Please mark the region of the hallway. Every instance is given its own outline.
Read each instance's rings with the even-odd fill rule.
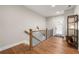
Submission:
[[[77,51],[78,50],[71,47],[69,47],[63,38],[57,37],[50,37],[49,39],[44,41],[37,45],[31,50],[28,50],[28,46],[24,44],[21,44],[12,48],[5,50],[0,52],[2,54],[78,54],[79,52]]]

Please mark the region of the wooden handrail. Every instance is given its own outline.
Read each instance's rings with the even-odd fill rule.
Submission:
[[[32,35],[32,29],[29,29],[29,33],[28,31],[23,31],[28,34],[29,34],[29,40],[30,38],[29,42],[30,44],[29,48],[31,51],[33,47],[32,44],[32,37],[38,40],[39,42],[40,40],[39,39]]]
[[[40,41],[38,38],[33,35],[32,36],[32,37],[39,41]],[[30,35],[30,33],[29,32],[25,30],[24,32]]]
[[[46,33],[46,30],[37,30],[32,32],[38,32],[38,31],[45,36],[46,34],[45,32],[45,34],[40,31],[45,31]]]
[[[46,30],[33,30],[33,32],[44,31]]]
[[[29,42],[30,44],[29,49],[31,50],[33,48],[32,43],[32,38],[34,38],[39,41],[41,42],[41,40],[36,37],[31,33],[35,32],[31,30],[33,29],[29,29],[29,32],[25,30],[24,32],[28,34],[29,36]],[[48,30],[47,27],[45,31],[44,29],[45,33],[45,35],[44,35],[46,38],[47,40],[47,36],[48,32],[47,34]],[[39,31],[44,31],[42,30],[37,30]],[[40,33],[44,34],[42,32]]]
[[[47,38],[47,31],[48,29],[46,27],[46,40]]]
[[[32,29],[30,29],[29,32],[30,32],[29,34],[30,42],[29,40],[30,44],[30,50],[32,50]]]
[[[47,35],[48,29],[46,27],[46,30],[37,30],[32,32],[37,32],[40,31],[45,37],[46,35],[46,39],[47,39]],[[45,31],[45,34],[41,32],[41,31]]]

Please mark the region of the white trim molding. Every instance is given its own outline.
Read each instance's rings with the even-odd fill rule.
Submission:
[[[0,52],[1,51],[11,48],[20,44],[26,44],[25,41],[27,40],[22,40],[24,41],[21,41],[17,43],[10,45],[5,46],[0,48]],[[27,43],[27,45],[28,45],[28,44]]]

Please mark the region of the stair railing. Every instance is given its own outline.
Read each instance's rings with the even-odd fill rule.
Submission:
[[[43,30],[34,31],[31,29],[30,28],[28,33],[28,31],[23,31],[29,35],[29,40],[30,46],[29,44],[29,49],[32,50],[33,46],[32,42],[32,38],[33,38],[41,42],[41,40],[37,38],[37,37],[33,35],[33,32],[38,32],[38,31],[42,34],[45,35],[47,41],[48,38],[48,31],[52,31],[47,29],[49,28],[46,28],[46,30]],[[45,33],[40,32],[42,31],[45,31]],[[52,34],[49,35],[50,37],[51,35]]]

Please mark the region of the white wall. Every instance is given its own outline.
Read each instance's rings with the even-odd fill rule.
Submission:
[[[65,30],[66,32],[65,33],[67,36],[67,17],[71,15],[74,15],[74,8],[67,10],[65,10],[64,16],[66,29]]]
[[[47,18],[46,23],[48,28],[50,29],[55,27],[55,26],[58,26],[58,24],[57,24],[58,22],[63,22],[63,24],[61,24],[63,29],[63,31],[61,30],[63,32],[63,34],[65,36],[67,35],[67,18],[69,15],[73,15],[74,14],[74,8],[67,10],[65,10],[63,15],[59,15],[59,16],[53,16],[53,17],[49,17],[49,18]],[[54,32],[56,32],[55,30]],[[54,27],[53,26],[54,26]],[[60,30],[59,31],[60,31]]]
[[[24,40],[27,40],[28,38],[24,32],[24,30],[27,30],[31,28],[34,29],[37,27],[35,26],[39,26],[40,29],[45,29],[45,24],[46,26],[45,19],[45,18],[27,9],[23,6],[0,6],[0,48],[7,47],[5,46],[11,45]]]
[[[60,16],[51,17],[47,19],[47,27],[51,29],[52,27],[53,29],[53,35],[59,34],[63,36],[65,35],[65,29],[64,31],[65,27],[65,24],[64,15],[60,15]]]
[[[78,14],[79,16],[79,5],[75,7],[74,14]]]

